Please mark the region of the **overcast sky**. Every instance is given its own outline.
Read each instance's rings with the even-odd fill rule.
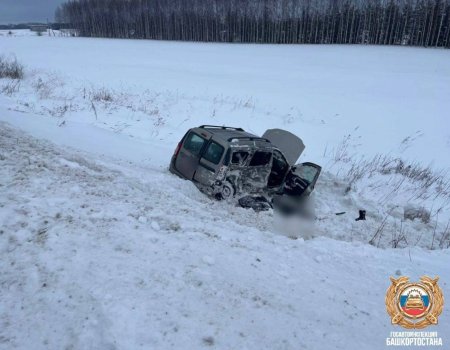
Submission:
[[[66,0],[0,0],[0,23],[3,24],[27,22],[46,22],[47,18],[51,23],[54,19],[54,12],[57,6]]]

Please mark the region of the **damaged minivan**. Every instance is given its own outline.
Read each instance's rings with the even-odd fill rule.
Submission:
[[[245,207],[249,198],[264,198],[271,204],[274,197],[287,196],[299,199],[307,197],[313,190],[322,168],[316,164],[308,162],[295,164],[305,148],[302,139],[287,131],[279,129],[269,129],[260,137],[247,132],[240,128],[206,125],[202,126],[188,130],[177,146],[170,164],[170,171],[175,174],[185,179],[193,181],[202,191],[218,199],[228,199],[234,197],[240,199],[244,198],[248,199],[240,202]]]

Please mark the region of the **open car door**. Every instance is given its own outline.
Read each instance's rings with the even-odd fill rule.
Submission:
[[[276,147],[281,151],[291,167],[294,165],[304,150],[305,146],[303,142],[300,138],[293,134],[285,130],[279,129],[269,129],[264,133],[262,137],[268,140]]]
[[[286,178],[284,189],[284,193],[287,195],[299,197],[307,197],[313,191],[321,171],[321,167],[313,163],[307,162],[296,165],[292,167],[288,174]]]

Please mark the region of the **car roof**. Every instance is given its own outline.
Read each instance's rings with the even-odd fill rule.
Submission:
[[[233,139],[237,139],[237,140],[241,139],[244,141],[252,141],[256,140],[261,141],[268,141],[264,139],[259,136],[249,133],[245,131],[241,128],[228,127],[224,126],[203,125],[194,129],[199,129],[204,130],[221,139],[224,141],[229,142]]]

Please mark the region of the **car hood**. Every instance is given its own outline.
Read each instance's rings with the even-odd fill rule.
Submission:
[[[262,137],[268,140],[282,152],[288,162],[292,167],[296,162],[302,153],[305,148],[303,141],[295,135],[285,130],[279,129],[269,129],[264,133]]]

